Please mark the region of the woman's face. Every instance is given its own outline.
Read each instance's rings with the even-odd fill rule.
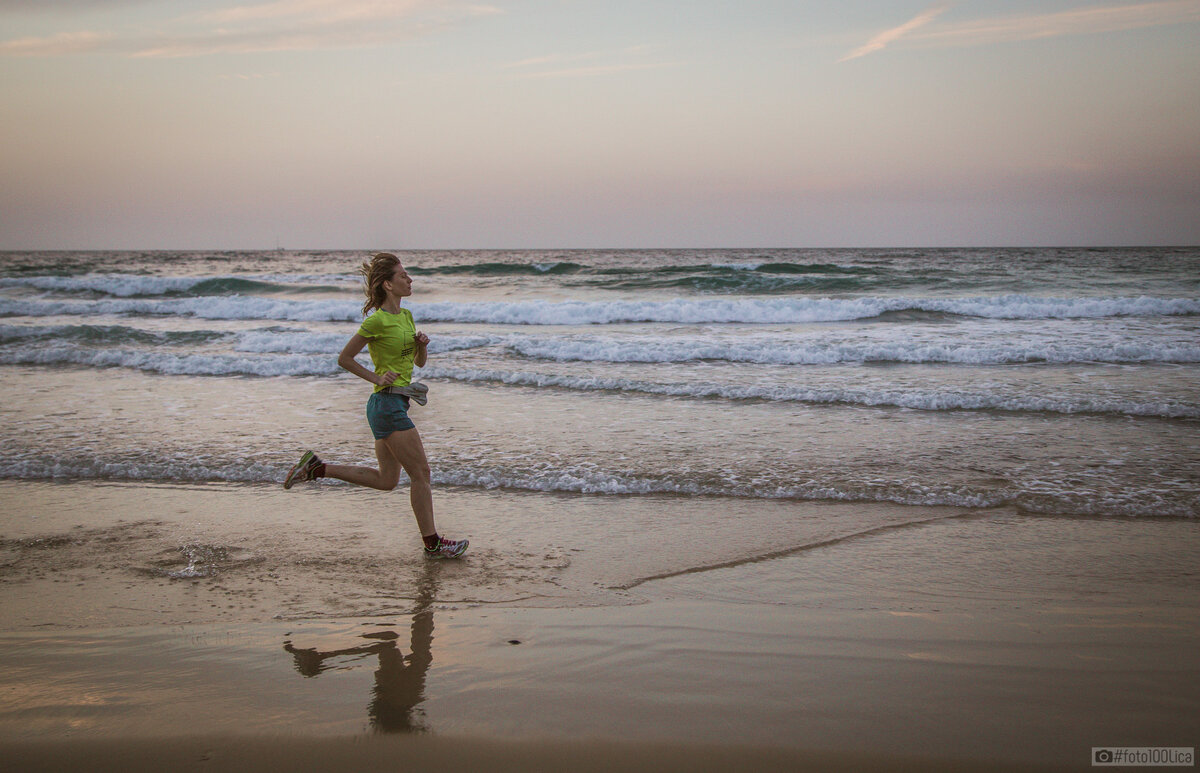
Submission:
[[[401,264],[397,264],[390,281],[391,285],[390,292],[399,297],[406,297],[412,295],[412,280]]]

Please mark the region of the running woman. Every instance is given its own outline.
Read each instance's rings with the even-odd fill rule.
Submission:
[[[338,365],[375,385],[365,411],[374,437],[379,468],[326,464],[310,449],[289,472],[283,486],[288,490],[297,482],[329,477],[384,491],[395,489],[402,467],[410,479],[410,502],[425,544],[425,556],[432,558],[459,558],[467,550],[468,540],[450,540],[438,535],[434,521],[430,469],[418,431],[408,415],[409,397],[398,391],[410,384],[413,366],[425,366],[429,337],[416,330],[411,311],[401,307],[401,299],[412,294],[412,281],[396,255],[379,252],[361,266],[367,299],[363,307],[364,322],[339,355]],[[365,345],[368,349],[375,371],[369,370],[355,360]]]

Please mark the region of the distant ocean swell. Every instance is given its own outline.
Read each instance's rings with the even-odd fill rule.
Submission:
[[[453,285],[461,283],[489,286],[527,283],[536,286],[556,285],[622,293],[672,290],[709,296],[730,294],[759,295],[834,293],[891,294],[905,288],[916,295],[929,288],[964,295],[1013,287],[1018,276],[1007,276],[998,282],[994,264],[933,262],[887,261],[859,254],[864,263],[792,262],[769,256],[748,260],[660,265],[591,265],[570,260],[498,261],[442,265],[422,265],[407,255],[407,270],[422,283]],[[16,264],[6,268],[10,276],[0,278],[0,289],[37,290],[58,294],[124,297],[199,296],[356,291],[361,281],[353,269],[361,255],[346,255],[335,270],[327,259],[321,263],[324,273],[247,272],[200,276],[163,276],[157,272],[168,263],[157,264],[147,273],[87,273],[88,266],[79,271],[29,274]],[[1153,266],[1143,266],[1141,270],[1153,273]]]
[[[1200,315],[1200,299],[1156,297],[1047,298],[1014,294],[965,298],[866,297],[854,298],[686,299],[627,301],[571,301],[437,302],[411,305],[417,321],[523,325],[569,325],[649,322],[687,324],[791,324],[874,319],[889,313],[908,311],[997,319],[1050,319]],[[45,299],[0,299],[0,317],[88,316],[107,315],[186,316],[210,319],[251,319],[305,321],[361,321],[359,301],[278,299],[232,295],[160,299],[49,300]]]
[[[483,276],[528,276],[572,274],[589,268],[583,264],[567,261],[551,261],[530,263],[490,262],[456,265],[422,267],[418,265],[407,266],[405,270],[414,275],[460,275]]]
[[[768,264],[758,269],[752,266],[694,266],[652,269],[592,270],[575,263],[537,264],[515,264],[499,263],[407,269],[414,276],[495,279],[531,277],[564,277],[565,285],[615,291],[632,291],[676,288],[707,293],[775,294],[792,291],[853,292],[886,283],[888,287],[911,286],[927,280],[923,277],[889,277],[864,269],[819,265]],[[149,275],[89,274],[78,276],[50,276],[0,277],[0,288],[19,288],[64,294],[87,294],[120,297],[201,296],[345,291],[360,284],[360,278],[350,273],[317,275],[230,275],[211,277],[176,277]]]
[[[620,276],[690,274],[735,271],[775,274],[847,274],[852,275],[881,273],[878,269],[863,266],[828,263],[798,263],[765,259],[764,260],[721,263],[687,263],[680,265],[653,267],[634,266],[620,267],[595,267],[571,261],[509,262],[487,262],[455,265],[426,267],[416,264],[408,267],[410,273],[418,275],[472,275],[476,276],[557,275],[583,272],[600,276]]]
[[[902,277],[888,277],[870,268],[821,264],[765,263],[694,265],[651,268],[593,268],[573,262],[532,263],[489,263],[427,267],[410,266],[407,271],[416,276],[478,277],[487,278],[555,277],[579,274],[579,280],[570,284],[617,290],[675,287],[714,291],[775,292],[791,289],[817,288],[854,290],[867,277],[893,282],[912,283]],[[83,292],[120,297],[150,297],[158,295],[223,295],[311,291],[315,289],[344,290],[361,282],[356,274],[249,274],[194,277],[98,273],[68,276],[47,275],[0,278],[0,288],[23,288],[66,294]]]

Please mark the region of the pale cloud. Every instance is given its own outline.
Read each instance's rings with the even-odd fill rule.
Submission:
[[[518,68],[602,59],[624,58],[649,51],[652,47],[647,44],[627,46],[623,48],[580,52],[575,52],[568,54],[556,53],[528,58],[506,64],[504,68]]]
[[[653,62],[649,63],[600,65],[525,73],[519,77],[528,79],[573,77],[607,75],[623,72],[658,69],[682,66],[684,62]]]
[[[846,54],[838,61],[843,62],[867,55],[883,49],[891,43],[920,28],[930,23],[949,8],[949,3],[940,3],[926,9],[912,19],[899,26],[884,31],[871,38],[868,42]]]
[[[1003,17],[940,25],[914,37],[912,42],[935,46],[970,46],[1072,35],[1094,34],[1200,21],[1200,0],[1168,0],[1163,2],[1153,2],[1112,6],[1083,7],[1062,12]]]
[[[648,45],[636,45],[617,50],[578,52],[568,54],[556,53],[528,58],[502,65],[503,69],[519,70],[515,77],[526,79],[575,77],[604,75],[630,71],[657,69],[680,66],[683,62],[671,61],[637,61],[644,54],[652,51],[653,47]]]
[[[242,5],[212,11],[204,15],[218,23],[247,22],[266,20],[301,20],[307,23],[325,23],[345,21],[350,19],[371,20],[405,17],[424,6],[437,5],[426,0],[275,0],[272,2]]]
[[[219,76],[221,80],[228,80],[249,81],[280,77],[281,73],[277,72],[269,72],[265,73],[243,73],[223,75]]]
[[[101,48],[111,42],[111,36],[91,31],[61,33],[44,37],[31,37],[0,41],[0,56],[50,56],[90,52]]]
[[[503,65],[505,69],[514,68],[520,68],[557,63],[570,58],[578,58],[574,56],[569,57],[559,54],[553,54],[544,56],[532,57]]]
[[[199,56],[213,54],[298,51],[379,46],[410,39],[472,18],[500,13],[496,7],[436,0],[275,0],[271,2],[244,4],[177,18],[156,33],[72,32],[43,37],[0,41],[0,56],[50,56],[81,53],[117,53],[138,58]]]
[[[1016,15],[954,22],[931,23],[948,8],[948,4],[933,6],[905,24],[882,33],[838,60],[845,61],[878,51],[901,38],[905,46],[926,48],[949,47],[965,47],[1067,36],[1107,33],[1149,27],[1200,22],[1200,0],[1161,0],[1154,2],[1101,6],[1087,6],[1060,12]]]
[[[106,11],[124,7],[148,4],[154,0],[54,0],[50,3],[46,0],[0,0],[0,11],[33,12],[41,14],[50,13],[72,13],[80,11],[102,10]]]

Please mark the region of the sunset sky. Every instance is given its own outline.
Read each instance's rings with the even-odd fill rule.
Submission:
[[[1113,3],[1008,0],[817,2],[769,0],[484,0],[478,3],[429,0],[276,0],[261,2],[108,0],[0,0],[0,249],[539,248],[570,247],[741,247],[1200,244],[1200,0]]]

